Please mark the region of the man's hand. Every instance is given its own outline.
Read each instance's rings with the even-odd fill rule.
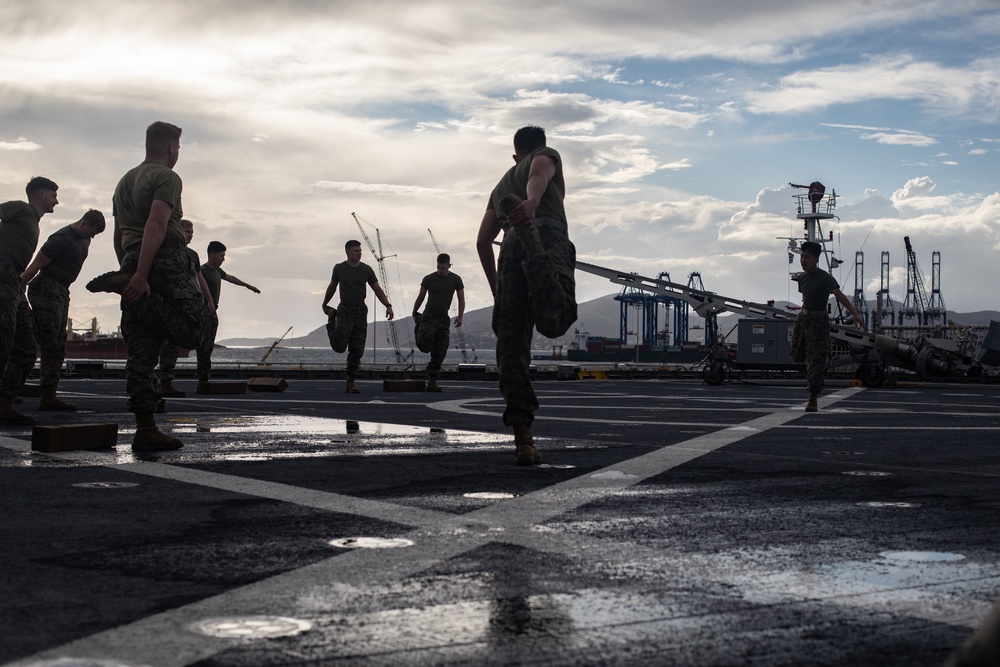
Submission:
[[[460,315],[455,318],[454,327],[458,328],[462,326],[463,319],[464,318]]]
[[[134,273],[122,291],[122,298],[129,303],[133,303],[143,298],[148,297],[151,293],[147,278],[138,273]]]
[[[391,321],[394,317],[392,306],[388,306],[386,310],[386,319]]]

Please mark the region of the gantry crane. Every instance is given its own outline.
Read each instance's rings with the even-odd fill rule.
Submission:
[[[478,363],[478,356],[474,347],[472,347],[472,358],[470,362],[467,345],[463,329],[459,326],[456,330],[456,345],[459,350],[464,363]],[[431,230],[427,229],[433,245],[437,253],[441,255],[441,251]]]
[[[378,265],[382,288],[389,302],[393,302],[390,284],[385,265],[386,256],[382,253],[382,244],[379,229],[375,228],[378,246],[377,250],[364,229],[356,213],[351,213],[360,231],[362,236]],[[404,356],[400,349],[396,327],[396,323],[392,320],[387,320],[390,336],[389,341],[393,348],[397,363],[409,363],[414,355],[414,349]]]
[[[907,291],[903,306],[900,312],[901,325],[907,318],[915,318],[919,326],[927,324],[928,301],[923,281],[909,237],[905,235],[904,240],[907,258]]]

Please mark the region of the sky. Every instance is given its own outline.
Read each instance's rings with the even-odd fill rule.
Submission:
[[[570,235],[581,261],[683,283],[698,272],[706,289],[738,300],[799,300],[789,278],[785,238],[802,236],[790,183],[821,182],[838,197],[831,249],[846,264],[833,272],[847,293],[853,293],[855,252],[864,252],[863,284],[870,303],[881,285],[881,252],[889,251],[893,300],[906,297],[905,236],[909,236],[929,293],[934,250],[941,253],[941,297],[953,312],[999,309],[997,255],[1000,237],[1000,2],[983,0],[691,1],[458,2],[451,0],[200,0],[196,2],[0,0],[0,201],[23,199],[28,178],[41,174],[58,182],[60,205],[42,220],[42,239],[94,207],[110,216],[113,187],[127,170],[142,161],[145,126],[162,119],[184,128],[177,171],[184,181],[183,210],[195,224],[194,246],[201,255],[211,239],[228,246],[225,270],[263,290],[260,295],[224,282],[218,338],[302,336],[325,323],[321,302],[334,264],[345,259],[344,242],[368,236],[363,258],[379,272],[380,255],[397,318],[410,314],[422,277],[435,269],[435,242],[465,282],[468,310],[492,304],[474,244],[489,192],[512,163],[512,135],[522,125],[540,125],[564,161]],[[115,295],[86,293],[85,280],[116,267],[110,231],[96,238],[80,279],[71,290],[74,327],[98,318],[102,331],[116,330],[120,315]],[[577,272],[580,302],[619,291],[605,279]]]

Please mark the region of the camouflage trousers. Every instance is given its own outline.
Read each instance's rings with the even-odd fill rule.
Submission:
[[[529,373],[533,329],[550,338],[564,334],[577,319],[577,306],[575,298],[575,246],[569,241],[565,224],[553,219],[536,219],[535,225],[540,241],[529,239],[523,242],[517,237],[521,230],[505,232],[498,259],[497,282],[492,324],[497,338],[496,348],[500,390],[505,400],[504,424],[510,426],[530,426],[538,404]]]
[[[16,397],[34,366],[37,351],[33,328],[32,312],[24,291],[20,286],[20,272],[12,260],[0,255],[0,366],[2,373],[0,380],[0,396],[7,398]]]
[[[202,343],[196,350],[197,358],[197,374],[199,381],[209,381],[211,372],[211,355],[213,350],[219,322],[217,314],[206,313],[208,328],[204,335]],[[181,347],[166,340],[161,347],[159,354],[159,361],[156,373],[159,383],[172,382],[175,377],[176,362],[180,355]]]
[[[346,307],[341,304],[336,311],[336,315],[330,317],[326,326],[329,340],[332,348],[335,352],[340,353],[347,351],[346,371],[348,377],[353,378],[357,376],[367,337],[367,307]]]
[[[427,376],[431,379],[438,379],[443,361],[446,356],[450,342],[450,328],[451,320],[449,315],[437,316],[424,314],[419,324],[415,326],[415,342],[418,349],[424,353],[430,353],[431,357],[427,365]]]
[[[795,363],[806,363],[807,383],[810,392],[818,393],[822,391],[825,383],[824,379],[826,363],[828,357],[830,344],[830,327],[827,312],[814,313],[800,312],[793,327],[792,339],[789,350],[790,356]]]
[[[122,314],[121,329],[128,345],[128,356],[126,364],[126,390],[129,396],[127,409],[138,414],[154,412],[160,397],[155,384],[154,372],[164,341],[190,349],[197,349],[207,326],[203,292],[188,264],[187,254],[183,249],[167,248],[156,254],[148,278],[152,295],[133,303],[121,302]],[[121,269],[133,273],[138,263],[139,243],[126,250]]]
[[[28,285],[27,294],[32,309],[33,317],[34,334],[40,354],[40,383],[43,388],[55,387],[59,382],[64,361],[67,336],[67,324],[70,300],[69,286],[39,273]]]

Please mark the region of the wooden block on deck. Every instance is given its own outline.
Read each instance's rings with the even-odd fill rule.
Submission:
[[[32,434],[32,450],[40,452],[59,452],[77,450],[88,450],[113,448],[117,445],[118,423],[93,423],[87,424],[33,426]]]
[[[42,397],[42,389],[40,385],[25,383],[18,393],[19,396],[24,397]]]
[[[397,379],[393,380],[387,379],[383,381],[383,391],[388,392],[422,392],[426,390],[426,384],[424,380],[408,379]]]
[[[245,394],[247,391],[247,383],[243,381],[208,381],[208,382],[198,382],[196,389],[196,394]]]
[[[283,392],[288,386],[287,381],[282,378],[260,377],[249,378],[246,384],[248,390],[260,392]]]

